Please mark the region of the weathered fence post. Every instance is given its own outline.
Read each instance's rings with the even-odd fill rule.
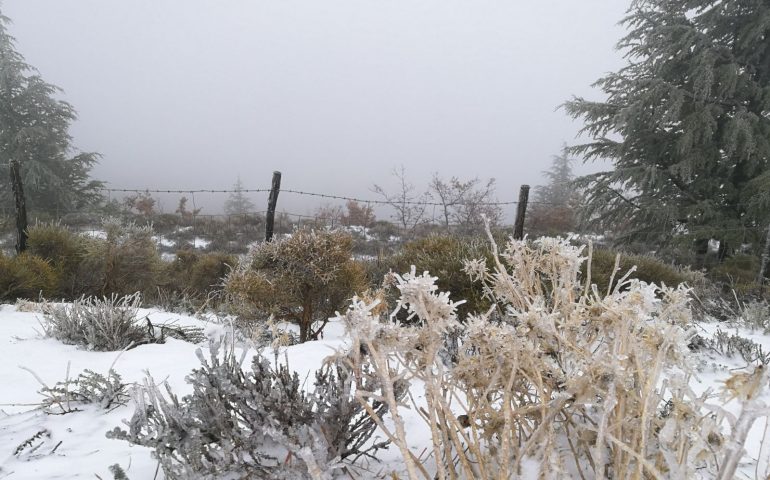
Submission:
[[[10,173],[13,193],[15,200],[17,239],[15,248],[17,253],[21,253],[26,250],[27,238],[27,218],[26,207],[20,168],[20,163],[16,160],[10,161]]]
[[[280,191],[281,177],[281,172],[275,170],[273,173],[271,188],[269,195],[267,212],[266,216],[265,239],[268,242],[272,240],[274,227],[275,213],[279,191]]]
[[[767,272],[768,263],[770,263],[770,224],[768,227],[766,239],[763,251],[761,258],[761,264],[756,283],[759,285],[760,292],[764,283],[764,279]]]
[[[513,235],[514,239],[519,240],[523,239],[524,235],[524,225],[529,193],[530,187],[529,185],[522,185],[520,189],[519,197]]]

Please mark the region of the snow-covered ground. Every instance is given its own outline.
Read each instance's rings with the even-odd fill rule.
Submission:
[[[14,305],[1,305],[0,310],[0,351],[3,361],[0,365],[0,479],[24,480],[28,479],[113,478],[108,469],[111,464],[121,464],[130,479],[155,479],[157,465],[148,448],[133,446],[123,441],[106,439],[105,433],[129,418],[135,408],[130,404],[107,412],[96,406],[81,406],[82,411],[61,415],[49,415],[36,408],[40,401],[38,378],[50,386],[65,379],[68,369],[70,379],[87,369],[106,374],[112,365],[125,381],[141,383],[149,370],[156,381],[167,380],[175,392],[181,396],[191,390],[184,377],[199,364],[194,351],[199,348],[206,350],[207,344],[196,345],[173,339],[164,344],[143,345],[123,353],[87,351],[40,335],[40,322],[42,315],[38,312],[19,311]],[[345,345],[346,340],[341,324],[332,321],[325,330],[324,339],[286,348],[289,365],[311,384],[312,372],[320,366],[324,358]],[[760,421],[751,429],[739,478],[767,478],[770,455],[770,439],[762,443],[766,423]],[[733,369],[746,366],[740,359],[728,359],[713,353],[702,353],[699,377],[694,384],[699,391],[717,390]],[[176,322],[181,325],[201,326],[209,336],[225,335],[231,328],[227,325],[152,309],[141,309],[140,316],[149,316],[153,323]],[[428,446],[429,435],[421,419],[411,410],[402,410],[414,451],[417,456]],[[381,454],[381,463],[368,465],[369,473],[358,478],[386,478],[387,472],[402,469],[397,448],[392,447]],[[763,345],[764,351],[770,351],[770,338],[762,333],[740,330],[741,334]],[[35,442],[36,448],[25,448],[17,455],[16,448],[38,432],[43,432]],[[718,328],[728,329],[723,325],[705,324],[700,326],[706,337]],[[262,353],[269,359],[274,357],[269,350]],[[419,398],[419,388],[413,388],[413,394]],[[737,405],[731,404],[727,408],[737,409]],[[161,471],[156,478],[164,478]]]
[[[130,479],[153,479],[158,465],[148,448],[130,445],[124,441],[106,439],[105,433],[117,426],[124,427],[123,420],[131,418],[134,408],[131,404],[106,412],[96,406],[78,406],[83,410],[65,415],[49,415],[36,408],[42,399],[38,391],[41,386],[35,375],[49,386],[65,379],[69,367],[69,379],[74,378],[86,368],[105,375],[114,363],[114,369],[126,383],[142,383],[148,371],[156,381],[167,380],[175,393],[181,396],[192,391],[184,377],[200,364],[194,350],[201,348],[207,357],[208,343],[192,344],[171,338],[164,344],[143,345],[122,353],[89,351],[40,335],[42,313],[18,311],[14,305],[0,305],[0,351],[4,360],[0,366],[0,479],[21,480],[87,478],[113,479],[107,468],[116,463],[121,464]],[[323,340],[292,346],[281,351],[280,359],[288,358],[290,367],[311,385],[313,372],[320,367],[325,358],[345,345],[343,327],[338,322],[330,322],[325,329]],[[153,323],[174,322],[180,325],[202,327],[208,336],[227,335],[231,326],[152,309],[140,309],[139,318],[148,316]],[[390,470],[399,469],[398,452],[393,446],[383,457],[383,465],[370,465],[374,471],[390,466]],[[40,431],[45,432],[37,442],[41,445],[33,451],[26,450],[20,455],[13,454],[18,446]],[[267,359],[275,358],[271,350],[261,351]],[[421,421],[415,416],[412,420],[419,429]],[[161,471],[157,478],[164,478]]]

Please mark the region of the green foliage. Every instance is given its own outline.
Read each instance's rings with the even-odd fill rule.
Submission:
[[[760,267],[760,261],[757,257],[750,255],[736,255],[726,259],[721,263],[717,265],[709,271],[709,277],[726,289],[730,290],[734,290],[739,294],[743,294],[756,292],[759,288],[756,282],[757,277]]]
[[[83,238],[60,225],[52,224],[38,224],[29,229],[28,247],[27,252],[47,260],[55,269],[60,279],[56,293],[64,297],[72,297],[78,289],[80,265],[86,253],[86,243]]]
[[[589,159],[611,159],[615,169],[580,178],[587,189],[587,217],[623,232],[623,240],[667,239],[685,230],[697,238],[716,238],[736,245],[745,231],[756,232],[770,220],[770,100],[770,46],[767,39],[770,28],[770,3],[758,0],[716,2],[709,0],[654,0],[634,3],[624,23],[630,32],[619,44],[629,64],[595,83],[608,97],[601,103],[578,98],[566,103],[567,113],[586,122],[583,131],[594,139],[570,150]]]
[[[608,290],[610,280],[613,276],[617,254],[620,254],[619,268],[614,275],[613,288],[622,277],[634,267],[634,271],[629,277],[649,283],[654,283],[659,286],[663,284],[670,287],[674,287],[691,280],[691,277],[679,269],[650,256],[638,255],[630,255],[610,250],[598,249],[593,251],[591,266],[591,283],[596,284],[599,292],[605,295]],[[587,275],[587,266],[585,262],[581,267],[582,279]]]
[[[220,253],[201,253],[194,250],[181,250],[176,252],[176,258],[165,269],[167,280],[165,288],[174,291],[203,296],[221,288],[224,279],[231,269],[237,264],[236,256]]]
[[[385,263],[396,273],[409,272],[413,264],[418,272],[428,271],[432,275],[438,277],[437,284],[440,291],[450,292],[452,297],[466,300],[466,302],[458,307],[459,317],[464,318],[470,313],[478,313],[485,312],[491,305],[488,299],[484,298],[482,287],[478,282],[473,282],[470,277],[463,269],[465,260],[484,259],[491,261],[492,257],[487,242],[476,239],[451,236],[434,235],[426,238],[406,243],[400,251]]]
[[[94,203],[100,199],[99,189],[103,183],[89,179],[89,173],[97,158],[97,154],[74,152],[68,132],[70,124],[76,117],[73,107],[67,103],[57,99],[60,89],[45,82],[34,68],[24,62],[23,58],[15,49],[14,40],[7,31],[8,19],[0,14],[0,109],[0,164],[6,165],[12,160],[19,160],[28,209],[63,212],[80,208],[85,205]],[[0,185],[0,202],[10,204],[12,194],[10,182],[2,181]]]
[[[228,275],[225,281],[225,289],[242,318],[252,319],[274,315],[278,319],[293,322],[300,326],[300,342],[318,338],[328,320],[356,293],[366,289],[365,269],[361,264],[351,259],[352,239],[347,233],[336,231],[318,231],[302,229],[296,231],[289,237],[259,244]]]
[[[36,299],[40,296],[47,296],[56,291],[59,278],[56,271],[49,262],[44,259],[26,252],[14,257],[6,257],[0,251],[0,300],[11,301],[19,298]]]
[[[103,227],[106,233],[106,239],[90,238],[85,239],[85,254],[80,266],[80,293],[91,293],[101,296],[116,295],[129,295],[137,292],[152,293],[160,282],[161,262],[155,241],[152,237],[153,232],[151,226],[141,227],[132,223],[124,224],[114,219],[104,220]]]

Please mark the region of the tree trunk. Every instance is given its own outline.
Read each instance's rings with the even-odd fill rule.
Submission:
[[[20,163],[16,160],[10,161],[10,173],[13,193],[15,200],[16,217],[17,239],[15,248],[17,253],[21,253],[26,250],[27,244],[27,217],[25,199],[23,188],[22,179],[20,171]]]
[[[302,311],[300,315],[300,343],[304,343],[310,340],[311,328],[313,321],[312,297],[308,294],[304,296],[302,303]]]

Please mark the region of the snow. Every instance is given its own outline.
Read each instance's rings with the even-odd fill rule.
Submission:
[[[204,238],[198,237],[194,237],[193,241],[192,242],[194,248],[205,249],[206,249],[211,242],[211,241]]]
[[[163,247],[174,247],[176,244],[176,242],[166,237],[162,236],[153,236],[152,239],[158,244]]]
[[[40,335],[40,312],[19,311],[14,305],[1,305],[0,310],[0,351],[5,359],[0,369],[0,479],[25,480],[30,479],[113,478],[107,467],[116,463],[121,465],[131,479],[151,479],[156,475],[157,462],[152,459],[149,449],[106,438],[105,433],[129,418],[135,408],[130,404],[107,412],[95,406],[83,406],[81,411],[60,415],[47,415],[34,406],[40,403],[39,383],[31,373],[19,367],[30,369],[48,386],[64,380],[69,364],[69,377],[76,377],[84,368],[107,374],[112,365],[127,383],[142,383],[148,370],[157,382],[167,380],[176,394],[182,396],[191,390],[184,377],[199,364],[194,350],[208,348],[206,344],[197,345],[173,339],[164,344],[143,345],[121,353],[87,351]],[[347,341],[343,326],[335,321],[330,321],[321,340],[280,349],[277,356],[280,362],[287,359],[291,368],[297,371],[307,386],[312,384],[312,374],[327,356],[344,347]],[[693,386],[697,391],[716,390],[735,370],[746,366],[742,360],[725,358],[714,353],[705,353],[701,355],[700,372]],[[753,478],[758,457],[759,478],[767,477],[770,458],[770,444],[760,452],[766,423],[761,419],[750,430],[747,445],[748,453],[741,465],[740,478]],[[153,309],[140,309],[140,318],[149,317],[153,323],[170,322],[203,328],[208,336],[226,335],[230,328],[228,322],[212,316],[200,319]],[[404,417],[411,448],[416,456],[424,456],[430,441],[430,433],[414,409],[402,409],[399,413]],[[380,463],[373,462],[365,466],[371,472],[358,478],[384,478],[387,473],[395,470],[403,474],[399,451],[393,446],[380,454]],[[770,351],[770,336],[738,328],[740,334],[761,344],[766,351]],[[523,461],[523,478],[536,478],[539,470],[537,462],[528,460]],[[38,432],[43,432],[35,443],[37,449],[26,448],[19,456],[13,454],[18,446]],[[705,336],[711,336],[718,328],[727,329],[726,324],[704,323],[699,326]],[[423,401],[420,385],[413,385],[412,391],[418,403]],[[740,406],[733,400],[726,408],[737,415]],[[274,359],[274,352],[267,349],[262,352],[266,359]],[[247,345],[243,346],[251,356],[256,351]],[[763,399],[766,403],[770,398],[766,392]],[[385,424],[392,426],[389,418]],[[164,478],[161,471],[157,478]]]
[[[154,479],[157,462],[151,458],[150,449],[106,438],[105,433],[117,426],[123,427],[123,420],[130,418],[134,408],[131,404],[106,412],[95,406],[83,406],[82,411],[61,415],[48,415],[35,408],[43,398],[37,393],[41,386],[33,375],[20,367],[30,369],[49,386],[65,379],[69,363],[69,377],[74,378],[86,368],[106,375],[112,364],[125,383],[141,383],[149,372],[157,382],[167,380],[175,393],[181,396],[190,392],[185,376],[200,364],[194,352],[200,347],[207,357],[208,344],[196,345],[173,339],[164,344],[143,345],[124,352],[92,352],[41,336],[42,313],[18,311],[14,305],[1,305],[0,310],[0,348],[6,361],[0,365],[0,447],[0,479],[26,480],[43,479],[95,478],[112,479],[107,467],[119,463],[131,479]],[[282,362],[288,359],[289,365],[308,385],[312,385],[313,374],[321,365],[326,357],[345,345],[343,325],[332,320],[324,331],[324,339],[281,349],[277,358]],[[226,335],[230,328],[225,321],[217,323],[153,309],[140,309],[139,318],[149,317],[153,323],[172,322],[182,325],[203,327],[208,336]],[[14,450],[28,438],[45,429],[51,436],[42,435],[42,445],[30,455],[14,456]],[[372,464],[371,468],[399,468],[398,449],[392,448],[385,453],[382,465]],[[274,352],[267,348],[261,352],[269,360],[275,359]],[[415,415],[412,419],[416,432],[421,426],[421,420]],[[257,351],[250,347],[248,355],[252,356]],[[157,478],[163,479],[162,471]]]
[[[88,230],[90,231],[85,231],[81,233],[84,236],[91,238],[105,240],[107,239],[107,234],[105,231],[101,230]]]

